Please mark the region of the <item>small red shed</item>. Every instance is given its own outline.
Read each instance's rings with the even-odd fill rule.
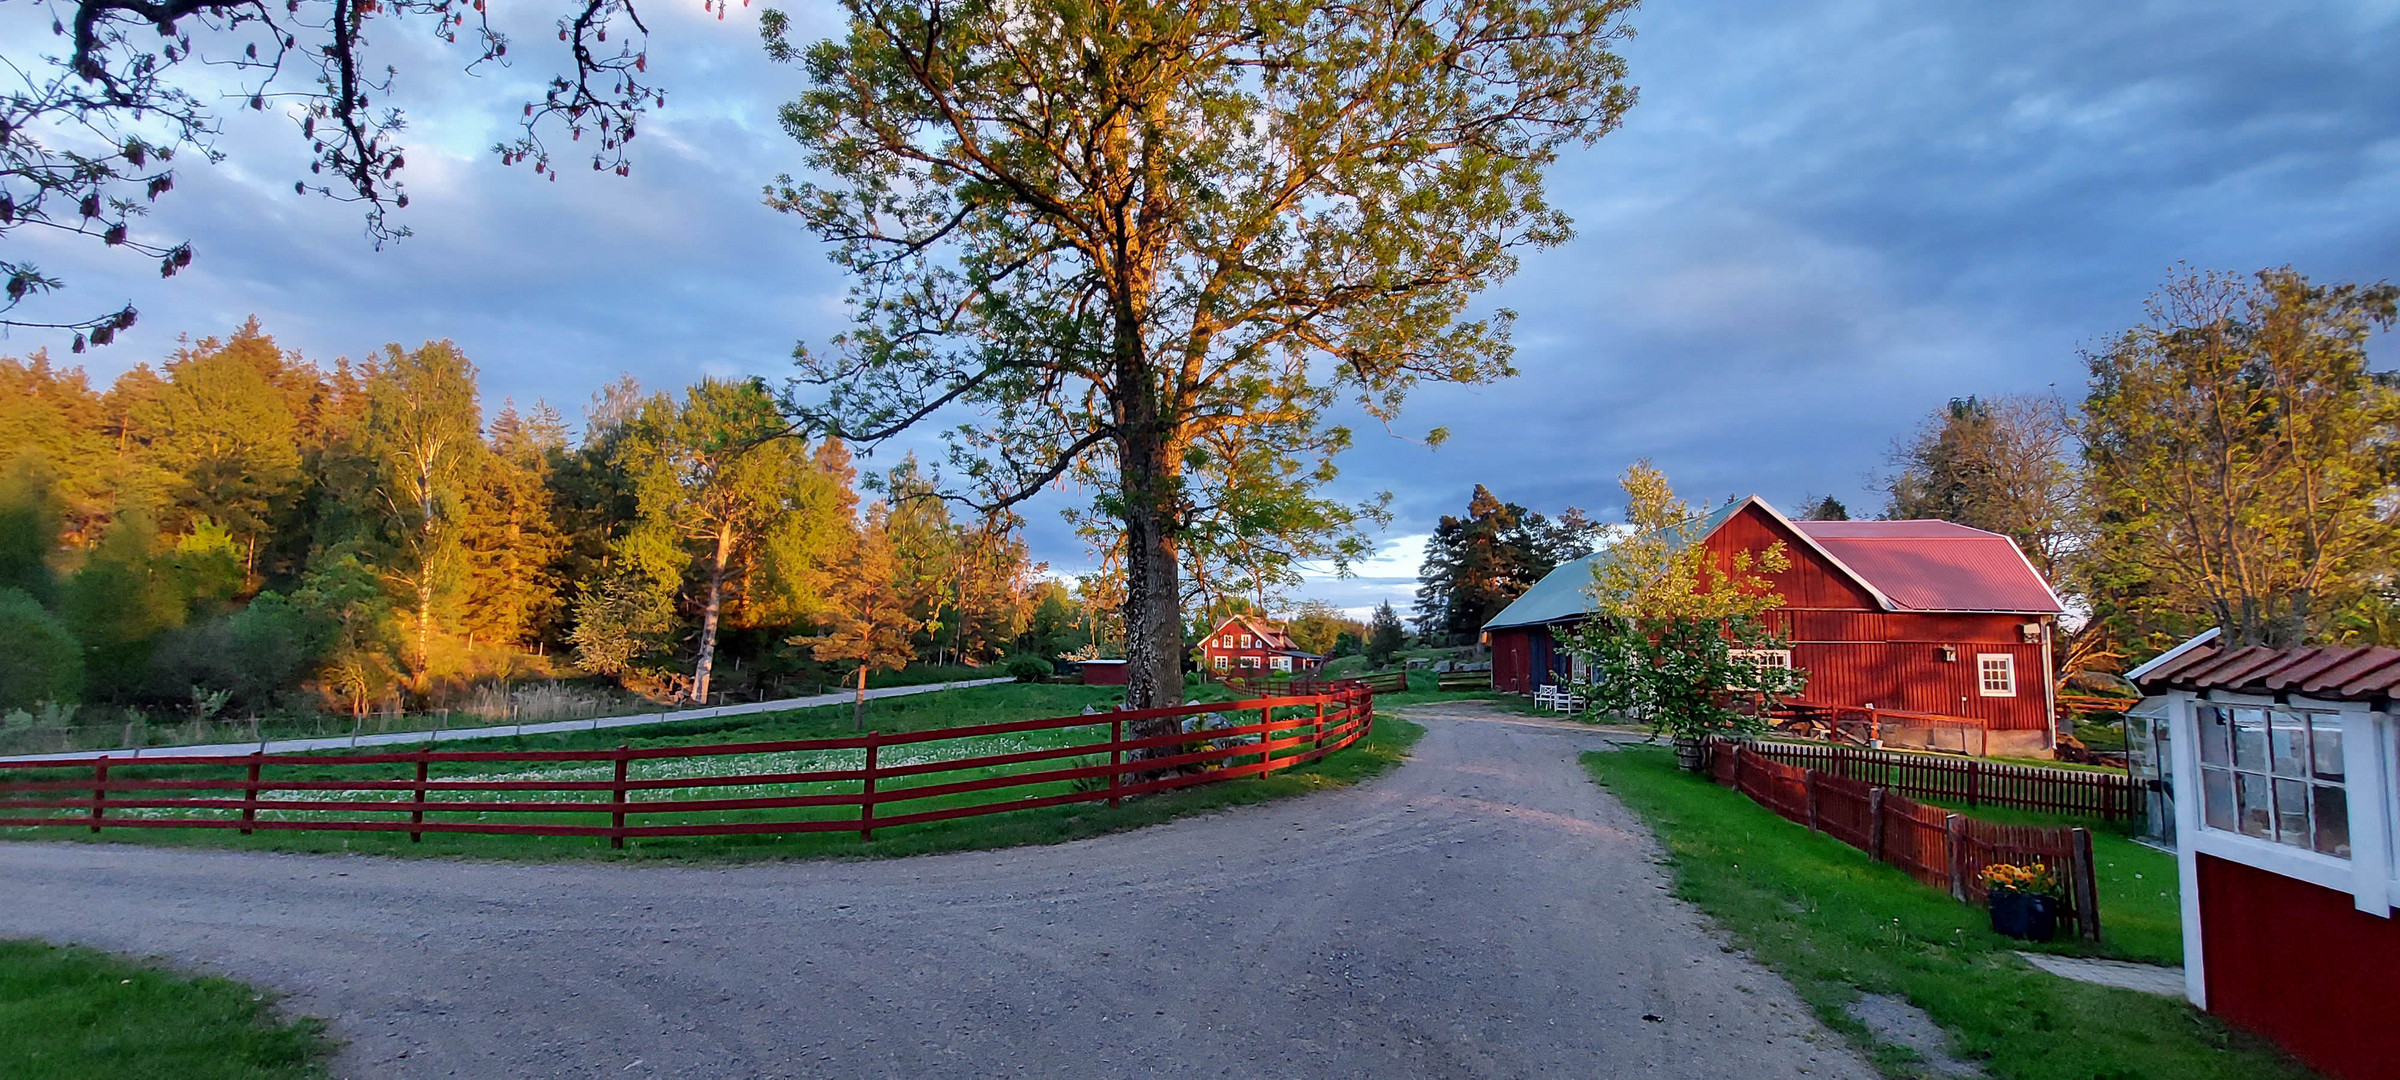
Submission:
[[[1703,543],[1727,566],[1736,552],[1784,543],[1791,566],[1771,579],[1786,603],[1768,614],[1769,625],[1789,644],[1788,655],[1764,658],[1805,672],[1805,704],[1898,710],[1958,719],[1980,736],[1968,750],[1990,754],[2047,755],[2055,745],[2054,694],[2050,676],[2055,623],[2064,606],[2008,537],[1943,521],[1791,521],[1755,495],[1729,504],[1702,521]],[[1557,567],[1486,625],[1497,689],[1529,693],[1545,683],[1569,681],[1578,674],[1562,643],[1567,630],[1589,616],[1593,562],[1609,557],[1606,549]]]
[[[2400,925],[2391,916],[2400,891],[2400,755],[2394,701],[2400,694],[2400,650],[2385,648],[2226,648],[2215,643],[2214,630],[2128,673],[2166,716],[2166,758],[2179,857],[2187,997],[2197,1006],[2275,1041],[2336,1080],[2400,1079]]]
[[[1271,673],[1287,674],[1318,670],[1324,663],[1324,657],[1298,648],[1280,624],[1247,615],[1235,615],[1223,620],[1201,644],[1203,670],[1212,678],[1244,677],[1255,678]]]

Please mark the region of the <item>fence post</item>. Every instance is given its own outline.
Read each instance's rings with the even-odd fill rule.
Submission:
[[[1260,711],[1261,715],[1261,723],[1268,729],[1262,729],[1259,735],[1261,746],[1261,766],[1260,775],[1265,775],[1272,771],[1271,753],[1268,744],[1272,734],[1271,707],[1262,707]]]
[[[1833,748],[1833,761],[1835,774],[1845,779],[1849,779],[1847,749],[1838,743]]]
[[[1108,779],[1109,798],[1108,805],[1112,807],[1119,807],[1121,798],[1122,760],[1123,723],[1122,719],[1115,719],[1110,722],[1111,732],[1110,771]]]
[[[415,781],[411,819],[412,826],[421,826],[424,820],[424,809],[427,792],[428,768],[427,751],[421,748],[415,754]],[[411,842],[422,842],[422,828],[411,828],[410,836]]]
[[[2083,937],[2091,941],[2099,941],[2101,936],[2096,885],[2096,869],[2090,830],[2083,828],[2071,828],[2070,832],[2071,846],[2070,859],[2075,880],[2073,897],[2077,912],[2078,925]]]
[[[262,754],[254,752],[250,757],[244,789],[244,803],[241,816],[242,825],[239,831],[240,835],[249,835],[253,833],[261,775],[261,764]]]
[[[1733,754],[1732,777],[1731,787],[1737,791],[1743,791],[1743,768],[1746,757],[1744,745],[1737,741],[1730,746]]]
[[[1315,704],[1314,737],[1311,755],[1312,759],[1321,757],[1324,749],[1325,721],[1325,702],[1320,695]]]
[[[94,761],[94,787],[92,791],[93,803],[89,816],[91,822],[90,829],[94,834],[101,831],[104,813],[103,809],[106,798],[106,788],[108,768],[108,758],[104,755]]]
[[[1954,898],[1962,902],[1966,901],[1965,864],[1966,860],[1965,829],[1967,819],[1962,815],[1951,813],[1945,815],[1945,832],[1946,862],[1949,890]]]
[[[1978,805],[1979,800],[1980,776],[1979,759],[1969,758],[1966,764],[1966,784],[1965,801],[1972,807]]]
[[[1875,787],[1868,792],[1869,832],[1868,853],[1872,861],[1884,862],[1885,830],[1884,810],[1885,788]]]
[[[876,773],[879,753],[878,732],[869,732],[866,750],[865,775],[863,779],[860,807],[860,835],[862,842],[872,841],[875,802],[876,798]]]
[[[625,807],[628,800],[629,746],[621,743],[615,754],[611,796],[611,827],[610,840],[612,849],[623,849],[625,845]]]
[[[1803,775],[1804,798],[1806,809],[1806,824],[1812,832],[1819,831],[1819,805],[1817,780],[1820,774],[1815,770],[1804,770]]]

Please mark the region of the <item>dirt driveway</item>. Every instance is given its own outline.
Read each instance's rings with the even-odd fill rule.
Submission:
[[[1649,837],[1575,765],[1577,751],[1606,745],[1592,733],[1463,705],[1412,712],[1431,729],[1407,765],[1371,784],[1062,846],[857,863],[799,863],[714,869],[519,865],[185,851],[57,843],[0,843],[0,932],[168,957],[288,992],[291,1009],[328,1018],[347,1046],[334,1069],[342,1077],[1237,1076],[1871,1077],[1872,1070],[1768,972],[1733,952],[1668,892]]]

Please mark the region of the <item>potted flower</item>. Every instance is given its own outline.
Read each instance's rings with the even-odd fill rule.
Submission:
[[[2037,863],[2023,865],[1995,864],[1983,868],[1980,877],[1986,889],[1992,926],[1995,932],[2018,939],[2041,942],[2049,941],[2055,933],[2058,907],[2058,882],[2050,867]]]

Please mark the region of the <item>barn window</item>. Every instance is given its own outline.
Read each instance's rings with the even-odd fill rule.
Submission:
[[[1289,673],[1292,669],[1292,659],[1288,656],[1278,656],[1274,658],[1274,664],[1275,670]]]
[[[1744,664],[1757,669],[1769,669],[1792,670],[1791,650],[1775,649],[1741,649],[1729,651],[1729,656],[1736,664]],[[1746,685],[1735,685],[1727,688],[1738,690],[1754,690],[1759,688],[1758,683],[1753,682]]]
[[[2195,708],[2202,782],[2203,824],[2209,829],[2242,834],[2347,859],[2350,852],[2341,718],[2338,714],[2201,704]]]
[[[1221,672],[1228,670],[1230,657],[1220,654],[1213,657],[1213,666],[1214,670]]]
[[[2008,654],[1978,654],[1978,665],[1980,693],[1986,697],[2011,697],[2016,696],[2013,656]]]

